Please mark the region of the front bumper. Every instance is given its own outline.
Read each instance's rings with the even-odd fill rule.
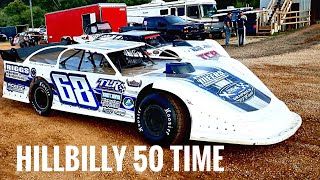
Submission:
[[[298,130],[302,123],[302,119],[298,114],[291,112],[283,102],[275,98],[274,98],[267,107],[254,112],[232,113],[228,111],[222,112],[218,116],[213,113],[209,113],[200,109],[194,109],[191,111],[192,121],[192,125],[190,138],[192,140],[227,143],[249,145],[268,145],[278,143],[287,139],[293,135]]]
[[[219,34],[224,33],[224,29],[218,28],[213,28],[209,30],[209,33],[212,34]]]
[[[186,33],[186,38],[189,39],[198,39],[206,36],[206,33],[204,32],[198,32],[194,33]]]
[[[291,118],[292,122],[287,128],[282,130],[283,131],[274,132],[274,134],[268,136],[262,137],[255,137],[253,133],[252,136],[242,136],[240,133],[239,135],[235,134],[230,136],[231,135],[221,134],[213,134],[209,132],[205,133],[199,134],[196,136],[190,137],[191,140],[204,141],[213,142],[228,143],[232,144],[253,145],[269,145],[278,143],[283,141],[287,139],[293,135],[298,130],[302,123],[302,121],[301,117],[297,114],[293,112],[291,112]]]

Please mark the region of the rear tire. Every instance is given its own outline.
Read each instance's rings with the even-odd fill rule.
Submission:
[[[53,98],[53,93],[51,88],[49,84],[44,79],[40,78],[37,78],[33,80],[30,86],[29,96],[29,100],[33,107],[40,115],[45,116],[49,115],[49,114],[51,111],[52,104]]]
[[[175,144],[180,144],[189,139],[190,133],[190,118],[189,113],[183,102],[176,97],[172,95],[165,93],[153,93],[146,96],[141,102],[136,112],[136,121],[138,130],[147,141],[152,144],[166,145]]]
[[[14,41],[12,37],[9,37],[9,41],[11,46],[15,46],[16,45],[12,42]]]
[[[20,48],[22,48],[26,47],[26,46],[25,42],[20,42],[19,44]]]

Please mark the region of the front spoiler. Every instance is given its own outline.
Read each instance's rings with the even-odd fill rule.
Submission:
[[[203,141],[211,142],[228,143],[232,144],[251,145],[269,145],[278,143],[283,141],[289,138],[290,137],[298,130],[302,123],[302,121],[301,117],[297,114],[291,111],[292,121],[288,126],[288,127],[279,132],[278,132],[271,136],[267,136],[263,138],[254,138],[254,134],[251,135],[253,136],[247,137],[239,136],[235,135],[235,134],[231,136],[229,135],[223,135],[211,134],[211,135],[207,133],[203,134],[205,136],[200,136],[202,135],[198,134],[197,137],[190,137],[190,140]]]

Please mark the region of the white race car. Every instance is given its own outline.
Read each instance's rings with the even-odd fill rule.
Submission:
[[[111,32],[113,33],[106,33],[99,36],[95,39],[102,40],[108,40],[112,39],[132,41],[143,42],[147,44],[146,51],[148,55],[152,58],[161,59],[167,59],[171,57],[175,58],[178,57],[182,59],[195,59],[210,60],[215,59],[219,57],[230,57],[229,55],[221,45],[214,40],[208,39],[202,41],[198,40],[176,40],[170,43],[165,41],[160,35],[159,32],[152,31],[132,30],[134,31],[129,31],[121,33]]]
[[[300,126],[302,121],[299,115],[289,110],[285,104],[281,101],[246,67],[235,59],[224,57],[220,57],[213,61],[196,60],[187,62],[172,60],[151,60],[143,49],[144,43],[114,40],[64,46],[60,45],[42,48],[31,53],[23,49],[5,51],[1,51],[1,55],[4,60],[4,72],[3,97],[31,104],[40,115],[48,115],[52,109],[127,122],[136,123],[138,130],[149,143],[162,145],[183,143],[187,139],[193,140],[255,145],[264,145],[277,143],[286,139],[293,135]],[[27,57],[17,57],[23,54]]]
[[[87,25],[86,30],[85,28],[84,34],[83,34],[79,36],[73,36],[72,41],[78,43],[83,43],[92,41],[102,34],[107,33],[112,31],[112,28],[109,22],[107,21],[103,21],[105,22],[97,22]],[[64,37],[62,38],[70,42],[71,38],[71,37]]]

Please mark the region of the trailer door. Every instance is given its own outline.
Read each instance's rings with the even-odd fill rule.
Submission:
[[[88,14],[83,14],[82,16],[82,20],[83,30],[85,33],[85,30],[87,26],[88,25],[96,22],[96,15],[95,13],[92,13]]]

